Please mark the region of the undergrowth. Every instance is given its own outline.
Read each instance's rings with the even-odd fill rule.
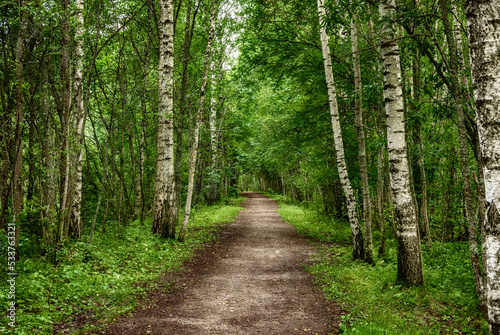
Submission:
[[[151,219],[146,220],[143,226],[137,221],[128,224],[123,230],[119,239],[115,222],[108,221],[108,228],[104,236],[95,233],[91,244],[87,245],[88,236],[83,236],[80,241],[71,243],[59,252],[57,265],[44,258],[21,257],[16,266],[18,273],[16,281],[16,327],[14,331],[16,335],[52,334],[54,324],[62,323],[71,329],[71,322],[76,314],[87,321],[82,333],[94,333],[100,326],[122,314],[129,312],[136,306],[137,301],[155,286],[155,282],[162,273],[179,270],[183,262],[190,258],[195,250],[199,249],[216,237],[218,231],[224,226],[220,223],[232,221],[241,209],[239,205],[244,198],[231,199],[228,204],[205,207],[192,212],[187,236],[183,243],[160,238],[151,234]],[[5,312],[8,305],[6,273],[0,274],[0,305]],[[7,324],[6,312],[1,314],[0,332],[12,331]],[[6,252],[1,255],[2,268],[6,268]],[[5,236],[0,236],[1,249],[5,250]]]
[[[312,237],[313,241],[321,242],[323,254],[322,261],[308,268],[315,276],[328,298],[339,302],[346,312],[341,317],[340,334],[383,334],[387,335],[420,334],[488,334],[487,322],[483,318],[479,310],[469,256],[467,242],[435,243],[431,250],[423,245],[424,272],[426,283],[425,287],[406,287],[396,284],[397,259],[395,242],[392,238],[387,241],[387,252],[384,256],[374,255],[375,266],[352,260],[351,233],[349,223],[336,221],[314,210],[287,203],[281,196],[272,196],[280,202],[280,213],[284,220],[296,227],[300,233]],[[375,233],[374,244],[380,241]]]

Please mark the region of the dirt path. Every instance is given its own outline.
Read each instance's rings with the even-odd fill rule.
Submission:
[[[276,211],[278,207],[277,203],[260,194],[247,192],[242,194],[249,198],[242,203],[246,210],[241,211],[235,223],[228,225],[223,232],[218,243],[202,250],[189,266],[189,271],[175,279],[177,289],[164,294],[158,293],[150,298],[156,302],[151,306],[139,308],[131,317],[122,318],[108,328],[106,334],[177,334],[181,335],[196,334],[338,334],[338,326],[340,307],[324,299],[321,291],[313,285],[311,275],[303,271],[303,265],[312,261],[311,256],[315,253],[315,249],[289,225],[284,222]]]

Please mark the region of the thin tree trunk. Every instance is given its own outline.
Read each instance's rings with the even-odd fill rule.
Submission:
[[[415,126],[415,142],[418,147],[419,158],[418,159],[419,167],[421,176],[422,198],[420,206],[421,216],[420,214],[421,222],[421,228],[427,240],[427,245],[430,249],[432,246],[432,240],[428,216],[427,201],[427,182],[425,170],[425,165],[421,129],[421,123],[419,119]],[[413,88],[414,86],[413,107],[416,112],[420,107],[421,82],[420,69],[420,52],[417,50],[413,60]]]
[[[486,209],[486,214],[484,223],[485,235],[485,249],[487,284],[487,303],[490,334],[495,335],[500,334],[500,272],[500,241],[498,237],[500,233],[500,190],[498,186],[500,182],[500,128],[498,122],[500,118],[500,60],[498,56],[500,29],[498,23],[500,19],[500,1],[472,1],[467,3],[466,13],[469,29],[470,47],[472,63],[473,85],[477,111],[476,117],[484,165],[484,174]]]
[[[200,126],[203,114],[207,82],[208,74],[208,70],[210,66],[210,57],[211,47],[214,31],[217,6],[217,0],[214,0],[211,12],[209,34],[204,59],[204,66],[199,106],[194,130],[193,141],[190,153],[188,176],[188,191],[185,209],[184,218],[181,229],[179,233],[179,240],[183,241],[186,233],[190,215],[193,191],[195,170],[197,154],[199,131]]]
[[[381,55],[383,60],[384,78],[384,93],[386,104],[388,149],[390,169],[390,179],[397,224],[398,270],[397,279],[401,282],[416,286],[424,284],[423,266],[417,219],[410,186],[410,179],[406,147],[403,100],[399,51],[399,46],[393,35],[391,27],[385,26],[381,35]],[[379,9],[381,18],[388,18],[393,14],[395,5],[394,0],[390,0],[389,3],[381,3]]]
[[[54,158],[55,152],[55,133],[53,129],[52,115],[49,111],[48,94],[47,86],[48,80],[48,65],[45,61],[42,66],[42,77],[41,108],[44,120],[44,135],[43,148],[45,160],[45,174],[44,197],[45,213],[48,223],[48,229],[45,238],[46,245],[52,245],[56,243],[57,239],[55,226],[56,202],[56,163]]]
[[[362,85],[360,63],[360,59],[358,49],[357,16],[353,15],[351,22],[351,38],[353,57],[355,93],[355,123],[358,140],[358,153],[360,168],[360,174],[363,198],[364,239],[365,257],[365,261],[369,263],[373,263],[373,250],[372,233],[371,210],[372,206],[371,202],[367,168],[365,142],[362,101]]]
[[[378,206],[378,212],[380,228],[381,238],[380,244],[378,252],[379,255],[384,255],[386,251],[386,235],[385,228],[386,224],[385,215],[385,210],[384,206],[385,202],[384,191],[385,187],[384,178],[384,148],[383,146],[378,150],[377,172],[378,172],[377,177],[378,177],[377,184]]]
[[[91,244],[92,240],[93,232],[94,232],[97,219],[99,211],[101,201],[102,197],[102,192],[99,194],[98,201],[92,224],[91,231],[90,231],[88,244]]]
[[[151,39],[149,38],[147,42],[145,59],[143,67],[143,85],[141,93],[141,112],[142,116],[141,129],[141,135],[139,147],[139,172],[138,181],[136,189],[136,195],[134,207],[135,215],[138,216],[140,215],[140,221],[142,225],[143,219],[143,205],[144,199],[143,195],[144,191],[143,189],[144,177],[144,168],[146,148],[146,131],[147,109],[147,105],[146,101],[147,95],[147,89],[146,91],[147,83],[150,51]]]
[[[74,91],[75,96],[73,105],[74,111],[74,145],[71,149],[73,157],[72,163],[74,176],[71,181],[73,185],[70,187],[73,191],[71,209],[71,213],[69,219],[69,225],[76,238],[80,238],[82,231],[81,212],[82,190],[83,143],[84,139],[85,114],[83,94],[83,90],[84,74],[83,70],[84,42],[84,23],[83,18],[84,0],[75,0],[75,7],[76,10],[75,15],[77,24],[75,30],[75,60]]]
[[[403,98],[404,123],[405,127],[405,139],[406,155],[408,164],[409,178],[410,178],[409,182],[413,204],[415,210],[415,214],[417,222],[419,222],[419,212],[418,203],[416,197],[415,185],[412,165],[411,162],[411,155],[409,135],[410,132],[408,128],[408,103],[407,84],[407,79],[406,72],[404,66],[404,61],[401,56],[399,60],[400,64],[401,81]],[[399,38],[404,38],[404,28],[400,25],[398,25],[399,31]],[[419,229],[418,224],[416,229]],[[411,99],[411,93],[410,96]]]
[[[386,198],[386,177],[385,179],[386,171],[385,157],[386,151],[386,140],[385,143],[379,147],[377,158],[377,195],[378,201],[377,203],[381,237],[378,253],[380,255],[384,255],[386,251],[386,220],[385,216]],[[376,112],[377,118],[377,131],[380,137],[385,139],[384,133],[386,132],[384,119],[385,119],[383,108],[380,106]],[[368,24],[369,30],[369,36],[373,41],[375,48],[376,44],[373,23],[371,16],[370,4],[367,4],[367,14],[370,16]],[[375,72],[380,71],[380,63],[373,67]],[[377,47],[379,54],[381,48]]]
[[[59,157],[60,173],[60,191],[59,232],[59,241],[62,243],[68,234],[69,223],[68,220],[68,212],[69,194],[68,190],[69,180],[69,156],[68,152],[69,146],[69,122],[71,97],[69,71],[69,55],[70,33],[69,0],[62,0],[62,13],[63,19],[61,23],[61,48],[60,71],[60,80],[62,87],[60,107],[61,140]]]
[[[193,30],[199,6],[201,2],[198,2],[191,22],[192,0],[189,0],[186,11],[185,32],[183,50],[183,58],[182,75],[179,102],[179,113],[176,118],[176,140],[175,163],[175,177],[176,193],[178,194],[176,208],[179,209],[181,200],[182,170],[183,142],[184,120],[187,115],[187,101],[188,75],[188,68],[190,57],[190,50],[193,34]]]
[[[18,246],[20,230],[20,226],[18,222],[18,218],[21,213],[23,205],[22,178],[23,154],[22,134],[24,113],[23,108],[24,103],[23,98],[23,91],[24,77],[23,73],[24,69],[23,58],[25,42],[25,39],[28,27],[28,20],[24,0],[19,0],[20,17],[20,27],[17,40],[16,49],[16,60],[15,58],[16,78],[15,90],[16,98],[16,116],[15,139],[15,159],[13,179],[13,217],[12,221],[15,225],[15,246]]]
[[[329,45],[329,37],[326,32],[326,28],[322,21],[326,14],[323,5],[323,0],[318,0],[318,8],[320,24],[321,28],[320,32],[322,45],[322,50],[324,62],[325,74],[328,90],[332,128],[333,129],[338,171],[345,196],[347,200],[348,213],[351,226],[353,245],[353,259],[365,259],[365,253],[362,233],[357,212],[357,202],[349,178],[345,158],[337,103],[336,90],[334,82]]]
[[[29,125],[28,139],[27,162],[28,166],[26,199],[28,203],[33,200],[35,184],[35,165],[34,144],[36,111],[37,107],[35,103],[35,94],[36,88],[33,77],[34,67],[30,66],[28,69],[29,99],[28,105],[29,117],[27,121]],[[37,42],[36,37],[30,40],[26,62],[28,64],[32,62],[32,56],[34,47]],[[27,220],[32,222],[32,214],[30,211],[28,214]]]
[[[109,205],[109,200],[106,200],[106,205],[104,215],[102,227],[101,232],[101,236],[104,235],[105,231],[106,224],[108,211]]]
[[[159,100],[156,171],[154,205],[152,232],[163,237],[175,238],[175,226],[177,222],[177,211],[175,206],[177,196],[175,187],[174,170],[173,107],[173,77],[174,73],[173,40],[174,36],[173,23],[173,5],[172,0],[160,0],[161,13],[160,20],[160,47],[159,70]]]
[[[487,281],[487,277],[485,273],[487,267],[486,262],[486,257],[485,252],[486,248],[485,243],[485,231],[483,223],[485,219],[485,197],[483,169],[484,165],[479,142],[480,142],[477,129],[472,136],[473,138],[473,147],[477,161],[478,174],[477,183],[478,207],[478,221],[480,226],[481,236],[481,257],[480,257],[482,264],[480,272],[482,291],[482,299],[480,299],[481,311],[487,316],[487,304],[486,299]],[[453,17],[453,30],[456,41],[459,66],[461,70],[461,90],[466,101],[470,111],[476,112],[474,101],[470,93],[469,78],[466,71],[470,66],[470,62],[466,64],[466,59],[464,56],[464,43],[462,39],[461,26],[458,16],[456,4],[452,1],[451,5]]]
[[[484,298],[478,249],[476,227],[473,215],[473,196],[470,178],[468,151],[465,124],[465,115],[462,101],[461,84],[458,71],[458,55],[457,46],[451,23],[449,19],[448,0],[440,0],[441,13],[446,37],[450,53],[450,79],[457,115],[457,124],[459,135],[459,147],[462,177],[464,186],[465,215],[468,223],[469,241],[469,249],[477,293],[483,310],[486,310],[486,302]]]
[[[223,62],[222,57],[217,65],[218,71],[217,76],[216,73],[215,62],[212,63],[212,73],[211,77],[212,89],[212,94],[210,102],[210,111],[209,126],[210,134],[211,160],[209,176],[209,186],[206,198],[209,204],[216,202],[219,198],[220,190],[220,184],[221,180],[218,168],[219,164],[218,139],[217,120],[222,118],[222,113],[218,113],[218,106],[217,99],[223,101],[222,95],[220,87],[223,79],[223,71],[222,66]]]

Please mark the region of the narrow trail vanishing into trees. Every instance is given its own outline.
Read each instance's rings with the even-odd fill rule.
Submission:
[[[217,244],[205,247],[188,265],[188,271],[172,277],[166,276],[163,281],[175,281],[175,289],[166,293],[158,292],[148,298],[155,303],[151,306],[139,306],[132,316],[119,319],[107,329],[106,334],[240,334],[338,334],[340,306],[324,298],[321,290],[314,286],[312,276],[303,270],[303,266],[314,261],[315,248],[309,244],[307,239],[298,234],[295,228],[284,222],[276,211],[278,207],[276,202],[258,193],[246,192],[242,210],[234,223],[228,225],[221,234]]]

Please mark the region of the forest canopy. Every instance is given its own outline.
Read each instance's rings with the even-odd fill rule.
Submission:
[[[499,5],[495,0],[468,4],[455,0],[423,1],[406,0],[374,1],[222,0],[98,1],[86,0],[36,1],[20,0],[0,5],[0,232],[1,249],[15,248],[15,260],[40,259],[55,266],[64,259],[62,250],[79,243],[91,244],[93,236],[113,233],[113,238],[123,239],[127,226],[139,224],[146,233],[169,240],[185,240],[192,210],[226,201],[244,189],[278,194],[350,225],[353,258],[370,264],[387,253],[387,240],[395,240],[397,281],[410,286],[425,285],[421,249],[430,250],[437,244],[466,242],[479,310],[488,315],[491,335],[500,333],[500,307],[496,297],[499,278],[497,234],[498,210],[498,118],[499,74],[497,61]],[[2,264],[6,269],[9,258],[4,252]]]

